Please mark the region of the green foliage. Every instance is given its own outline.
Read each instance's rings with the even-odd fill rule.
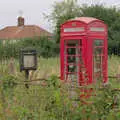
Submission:
[[[59,43],[60,35],[60,25],[66,21],[67,20],[73,18],[77,16],[80,16],[80,8],[78,4],[77,5],[77,0],[67,0],[65,1],[59,2],[55,2],[53,6],[53,10],[51,14],[51,15],[48,16],[48,19],[52,20],[52,21],[55,26],[55,32],[54,30],[55,34],[55,39],[57,43]]]
[[[18,58],[19,56],[20,49],[28,48],[32,48],[37,50],[38,54],[38,56],[47,57],[45,58],[49,57],[53,57],[58,55],[59,53],[59,45],[54,42],[56,41],[52,40],[48,39],[50,38],[43,36],[45,37],[40,37],[28,38],[21,40],[17,40],[16,42],[12,42],[12,40],[6,40],[6,43],[4,44],[0,43],[0,57],[1,59],[6,58],[8,58],[13,57]]]
[[[58,55],[59,51],[59,45],[54,42],[56,41],[52,40],[51,40],[47,37],[43,36],[43,37],[38,38],[40,37],[36,37],[33,39],[34,38],[29,39],[31,38],[25,39],[21,42],[22,49],[23,48],[29,47],[34,49],[35,48],[37,50],[38,54],[38,56],[47,57],[45,58],[49,57],[53,57],[57,55]]]
[[[108,29],[108,48],[109,54],[112,54],[119,55],[120,53],[119,54],[120,48],[119,50],[120,42],[119,34],[120,30],[120,11],[116,8],[108,8],[102,5],[99,5],[87,6],[86,5],[81,8],[82,12],[81,16],[94,17],[104,21],[105,23],[106,25],[107,23]]]
[[[7,75],[1,78],[2,82],[2,86],[4,90],[11,89],[13,89],[17,84],[16,85],[17,79],[17,78],[11,75]]]
[[[113,88],[119,88],[120,86],[118,83],[120,81],[111,80],[110,78],[109,83],[110,81],[111,85],[104,86],[100,85],[97,82],[97,86],[92,86],[84,87],[84,89],[88,89],[92,87],[93,91],[90,98],[80,98],[81,91],[80,88],[75,88],[74,91],[76,92],[76,96],[70,97],[72,89],[70,89],[69,84],[65,84],[64,82],[61,82],[57,76],[53,74],[48,79],[44,81],[46,83],[43,85],[39,84],[39,83],[31,85],[30,85],[29,89],[26,89],[24,84],[22,83],[25,79],[23,73],[16,72],[18,73],[14,76],[9,74],[5,74],[8,73],[6,70],[4,75],[0,70],[1,75],[0,94],[0,115],[5,116],[5,117],[6,118],[2,117],[0,119],[4,120],[88,120],[88,119],[93,120],[119,120],[120,116],[120,91]],[[49,69],[51,70],[44,74],[48,74],[52,70],[51,66],[53,67],[54,65],[55,73],[59,67],[57,68],[57,60],[54,58],[44,59],[46,58],[41,58],[39,64],[39,70],[41,69],[41,71],[39,71],[40,77],[41,79],[41,72]],[[112,56],[110,57],[109,58],[109,74],[116,75],[116,70],[119,64],[119,60],[120,58],[117,56]],[[114,67],[115,71],[112,71]],[[38,77],[37,75],[36,78],[38,78]]]
[[[120,40],[119,36],[120,28],[120,10],[119,10],[115,8],[109,8],[99,4],[100,5],[94,4],[96,5],[87,6],[89,5],[84,5],[80,6],[77,2],[78,1],[68,0],[67,1],[57,2],[55,2],[53,6],[53,10],[51,14],[51,15],[48,16],[49,19],[52,20],[55,27],[55,34],[57,42],[59,43],[60,39],[60,25],[64,23],[66,21],[72,18],[84,16],[89,17],[94,17],[104,21],[108,26],[108,40],[109,50],[109,54],[112,54],[119,55],[120,47]]]
[[[111,86],[105,86],[101,88],[97,88],[93,86],[93,95],[95,95],[85,99],[84,98],[80,98],[79,102],[78,100],[76,101],[70,98],[69,93],[70,92],[68,87],[66,83],[61,83],[57,76],[53,75],[46,81],[48,86],[43,87],[41,86],[30,86],[29,90],[26,90],[24,86],[15,86],[15,88],[11,87],[10,91],[12,90],[13,94],[11,97],[11,95],[4,92],[4,96],[7,101],[8,105],[8,107],[6,103],[6,109],[10,110],[9,111],[6,115],[7,119],[22,119],[26,120],[30,119],[35,120],[41,120],[39,119],[46,120],[85,120],[89,119],[96,120],[119,120],[120,114],[119,110],[120,108],[120,102],[119,91],[114,90]],[[6,78],[2,79],[3,81],[7,79],[9,79],[6,81],[11,81],[15,79],[16,82],[20,79],[8,75]],[[76,91],[79,97],[80,92],[80,88],[76,88],[75,92]],[[7,86],[4,84],[7,84],[8,89],[8,82],[3,82],[2,86]],[[6,87],[3,87],[3,91],[6,90]],[[83,101],[84,101],[88,104],[83,104],[82,100]],[[84,88],[87,89],[87,87]],[[9,114],[10,111],[10,116]]]

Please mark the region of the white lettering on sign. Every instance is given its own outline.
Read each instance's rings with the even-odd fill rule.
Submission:
[[[104,28],[100,27],[92,27],[91,26],[90,31],[99,32],[104,32],[106,30]]]
[[[79,27],[75,28],[64,28],[64,32],[80,32],[85,30],[84,27]]]

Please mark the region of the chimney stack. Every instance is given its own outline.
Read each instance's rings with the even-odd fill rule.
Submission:
[[[23,17],[18,17],[18,27],[23,26],[24,26],[24,21],[25,21]]]

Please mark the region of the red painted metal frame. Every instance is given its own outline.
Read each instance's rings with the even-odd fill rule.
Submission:
[[[83,59],[85,69],[86,69],[88,79],[86,82],[83,78],[83,82],[86,84],[89,84],[96,83],[96,80],[94,80],[93,75],[93,67],[94,63],[93,56],[93,51],[94,45],[93,47],[94,40],[99,39],[104,41],[103,50],[103,58],[102,65],[103,81],[105,84],[108,80],[108,77],[107,79],[108,73],[107,67],[108,56],[107,45],[108,47],[107,38],[107,27],[104,23],[103,21],[94,18],[86,17],[82,17],[75,19],[66,21],[65,23],[61,25],[60,42],[60,61],[61,69],[60,67],[61,76],[61,80],[65,80],[65,76],[66,72],[64,70],[65,65],[69,63],[65,63],[64,59],[65,55],[64,53],[65,47],[65,41],[73,40],[82,40],[82,61]],[[64,29],[67,28],[82,28],[80,27],[84,28],[84,30],[73,32],[65,32]],[[96,28],[104,28],[104,31],[90,31],[90,29],[91,27]],[[97,46],[100,47],[102,46]],[[80,79],[79,82],[81,81]]]

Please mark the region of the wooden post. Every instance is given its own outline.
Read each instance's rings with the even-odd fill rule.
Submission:
[[[29,77],[29,70],[25,70],[25,74],[26,82],[28,81]],[[25,86],[28,90],[29,86],[27,83],[26,84],[25,82]]]

